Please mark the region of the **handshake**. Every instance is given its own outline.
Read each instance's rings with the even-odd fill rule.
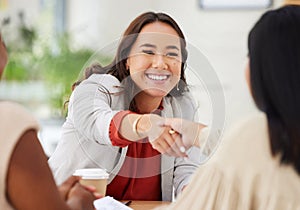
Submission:
[[[153,148],[162,153],[170,156],[181,157],[187,157],[186,151],[193,146],[201,148],[206,145],[210,129],[205,125],[200,123],[187,120],[179,118],[167,118],[161,117],[155,114],[130,114],[123,118],[123,125],[130,125],[128,126],[121,126],[121,135],[128,139],[130,139],[133,141],[137,141],[141,139],[148,138],[149,141]]]

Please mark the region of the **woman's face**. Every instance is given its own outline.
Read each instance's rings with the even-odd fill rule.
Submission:
[[[0,78],[1,78],[3,71],[7,62],[7,53],[6,48],[2,39],[1,33],[0,35]]]
[[[127,67],[130,72],[130,76],[137,86],[145,93],[154,97],[164,97],[172,90],[179,81],[180,77],[182,58],[180,40],[180,38],[177,33],[172,27],[165,23],[159,22],[156,22],[145,25],[139,34],[136,41],[133,45],[126,63]]]

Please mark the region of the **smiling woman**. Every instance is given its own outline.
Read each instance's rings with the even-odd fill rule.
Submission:
[[[49,161],[58,183],[78,168],[93,167],[101,167],[106,169],[110,175],[106,194],[120,200],[171,200],[174,186],[176,196],[188,183],[191,175],[196,169],[199,156],[198,149],[186,150],[194,144],[197,135],[205,125],[197,124],[197,130],[184,140],[178,132],[170,132],[171,127],[162,125],[167,117],[171,122],[175,117],[192,121],[197,115],[196,106],[188,90],[185,75],[185,66],[187,55],[185,37],[177,24],[168,14],[148,12],[139,16],[129,25],[120,42],[114,59],[111,64],[104,67],[95,64],[87,68],[85,74],[86,78],[76,87],[69,101],[68,114],[67,120],[63,126],[62,138],[56,150]]]
[[[147,97],[143,95],[145,94],[149,95],[153,97],[152,102],[155,97],[157,100],[157,104],[161,102],[162,98],[168,94],[180,80],[180,75],[182,58],[181,53],[180,39],[177,32],[172,27],[165,23],[159,22],[155,22],[145,26],[141,31],[137,39],[133,45],[126,63],[126,67],[130,72],[131,79],[142,91],[134,99],[137,105]],[[155,103],[152,108],[159,107]]]

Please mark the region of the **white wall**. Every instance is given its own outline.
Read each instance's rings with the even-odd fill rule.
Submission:
[[[106,0],[67,0],[67,30],[72,33],[75,42],[78,47],[85,46],[95,49],[102,47],[119,38],[131,20],[138,14],[146,10],[145,8],[151,8],[151,0],[136,1],[131,0],[132,4],[128,1]]]
[[[79,45],[84,45],[98,49],[110,43],[119,37],[130,22],[134,18],[141,13],[149,10],[165,12],[169,14],[179,23],[185,34],[188,42],[203,52],[207,57],[217,73],[225,90],[227,123],[230,124],[243,116],[255,111],[255,109],[244,80],[244,70],[247,59],[247,36],[249,31],[254,24],[265,10],[233,10],[229,11],[213,10],[204,10],[199,7],[199,2],[196,0],[185,1],[179,0],[129,0],[125,1],[111,0],[69,0],[68,5],[68,28],[73,34],[75,39],[75,43]],[[275,0],[272,7],[277,7],[281,4],[281,0]]]
[[[16,0],[8,0],[5,7],[0,9],[0,18],[2,21],[2,18],[7,16],[8,15],[12,17],[12,19],[17,18],[17,13],[22,10],[23,11],[26,13],[27,23],[32,24],[39,14],[39,6],[40,8],[39,0],[28,0],[24,1]]]
[[[16,31],[17,26],[20,24],[20,20],[18,15],[21,10],[24,14],[24,16],[25,24],[30,27],[34,25],[40,13],[40,7],[39,0],[32,0],[22,1],[14,0],[10,0],[6,2],[5,6],[1,7],[0,14],[0,25],[1,33],[5,34],[4,39],[10,41],[14,41],[18,38],[18,34],[14,33],[11,33],[11,31]],[[6,25],[5,27],[1,25],[4,18],[8,18],[9,16],[10,21],[9,25]],[[9,38],[8,36],[7,34],[9,34]]]

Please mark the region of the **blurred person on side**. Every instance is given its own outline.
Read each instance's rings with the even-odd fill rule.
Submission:
[[[176,202],[163,209],[178,210],[186,209],[217,210],[221,209],[232,210],[291,210],[300,209],[300,108],[300,24],[300,6],[285,6],[278,9],[269,11],[262,15],[249,34],[248,40],[249,60],[246,70],[246,78],[250,91],[258,109],[258,113],[246,119],[236,126],[225,135],[213,156],[205,164],[201,165],[193,177],[190,183]],[[188,134],[178,126],[181,122],[165,122],[184,136]]]
[[[0,209],[14,209],[31,210],[35,209],[52,210],[93,210],[93,200],[101,197],[95,193],[94,187],[83,187],[78,182],[80,177],[71,177],[58,187],[56,185],[50,169],[47,163],[47,158],[43,150],[37,137],[38,125],[33,116],[28,113],[26,109],[16,103],[5,101],[0,101],[0,152],[1,156],[0,167],[0,187],[1,191],[0,198]],[[0,79],[8,59],[6,48],[0,33]]]

